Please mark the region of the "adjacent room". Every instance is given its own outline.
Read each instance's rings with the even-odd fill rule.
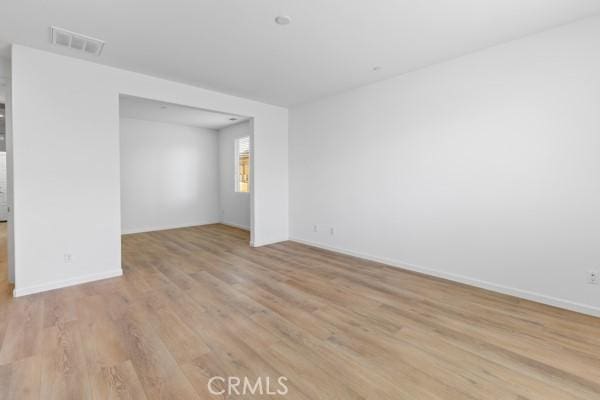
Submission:
[[[7,168],[8,164],[7,155],[7,135],[8,109],[7,109],[10,84],[10,60],[6,58],[0,57],[0,298],[3,302],[12,295],[11,283],[14,282],[12,271],[9,267],[8,256],[8,222],[9,212],[8,206],[9,198],[8,177]]]
[[[6,113],[4,89],[7,85],[1,81],[0,82],[0,96],[0,284],[2,288],[2,294],[0,298],[4,298],[5,295],[10,295],[10,291],[3,290],[9,286],[10,274],[8,269],[7,246],[7,227],[8,209],[7,186],[7,178],[6,139]]]
[[[113,2],[0,1],[0,400],[197,400],[229,399],[354,400],[599,400],[600,392],[600,0],[383,0],[371,2],[354,0],[156,1],[124,0]]]
[[[197,226],[220,223],[250,231],[250,146],[252,131],[252,121],[246,117],[209,111],[130,96],[120,96],[120,142],[121,218],[122,233],[127,234]]]

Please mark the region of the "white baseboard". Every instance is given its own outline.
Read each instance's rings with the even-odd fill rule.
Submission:
[[[233,227],[236,228],[248,231],[250,231],[250,227],[243,225],[235,223],[229,222],[225,222],[221,221],[220,224]]]
[[[204,225],[217,224],[221,222],[217,221],[202,221],[202,222],[182,224],[172,225],[167,225],[147,227],[137,228],[123,228],[121,233],[122,235],[149,232],[167,230],[185,228]]]
[[[13,297],[18,297],[47,291],[76,285],[120,276],[123,274],[122,269],[117,269],[100,273],[90,274],[78,277],[55,281],[37,285],[21,288],[14,288],[13,293]]]
[[[350,250],[296,238],[290,238],[291,241],[335,252],[360,258],[388,265],[394,267],[424,274],[457,282],[476,287],[524,299],[581,313],[597,317],[600,317],[600,308],[588,305],[529,291],[497,284],[465,276],[424,267],[387,258],[375,256]]]

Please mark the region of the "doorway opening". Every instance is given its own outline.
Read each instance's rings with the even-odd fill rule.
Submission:
[[[8,222],[8,195],[7,173],[6,132],[6,107],[4,103],[0,103],[0,272],[0,284],[3,290],[6,289],[10,294],[11,279],[8,266]]]
[[[253,154],[253,121],[251,117],[224,112],[203,109],[127,95],[119,95],[120,129],[121,234],[150,232],[215,224],[221,224],[247,232],[248,242],[252,242]]]

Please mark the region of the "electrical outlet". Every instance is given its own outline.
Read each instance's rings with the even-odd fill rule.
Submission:
[[[318,232],[318,226],[317,225],[313,225],[313,232]]]
[[[594,284],[596,285],[600,283],[600,272],[596,270],[591,270],[589,271],[588,272],[588,283],[590,284]]]
[[[65,253],[64,256],[64,262],[66,263],[70,263],[72,260],[72,255],[68,253]]]
[[[330,230],[330,235],[334,235],[335,232],[333,227],[331,227]]]

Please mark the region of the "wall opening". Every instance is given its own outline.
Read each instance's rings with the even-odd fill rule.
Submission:
[[[8,255],[8,184],[7,163],[6,130],[6,123],[7,115],[5,103],[0,103],[0,284],[10,292],[10,287],[13,280],[11,272],[9,268]]]
[[[252,153],[253,121],[251,117],[229,113],[224,110],[215,111],[127,95],[119,95],[120,134],[120,150],[121,222],[122,234],[129,234],[215,224],[225,224],[248,231],[250,244],[253,236],[253,216]]]

